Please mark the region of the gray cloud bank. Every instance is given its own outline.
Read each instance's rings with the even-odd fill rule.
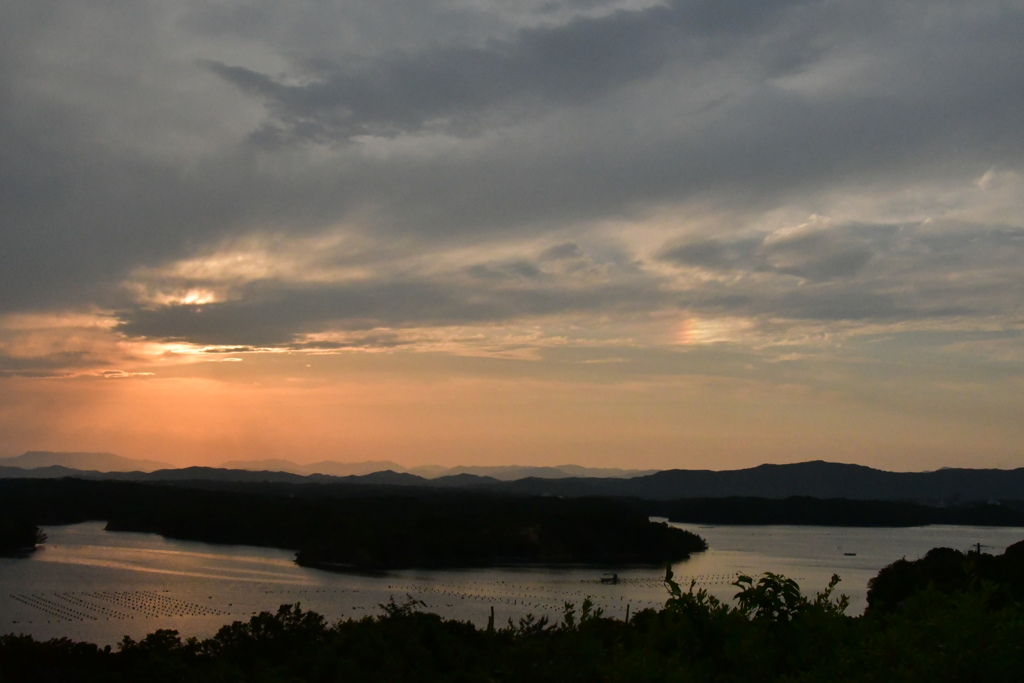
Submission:
[[[123,311],[118,329],[131,336],[206,344],[284,345],[297,343],[301,335],[326,331],[492,324],[566,314],[616,315],[626,319],[670,309],[706,316],[743,316],[761,320],[894,322],[1003,316],[1020,319],[1019,303],[1024,297],[1019,265],[1024,259],[1024,228],[958,226],[954,232],[936,233],[921,225],[846,225],[821,227],[781,237],[770,234],[734,239],[702,239],[668,247],[658,257],[664,262],[683,269],[696,269],[713,274],[688,286],[675,283],[671,273],[657,272],[637,264],[597,264],[572,244],[562,244],[532,259],[476,264],[454,271],[400,279],[387,274],[353,283],[297,285],[273,281],[252,283],[232,301],[204,304],[171,305]],[[571,253],[552,267],[551,254]],[[603,265],[597,283],[592,282],[598,265]]]
[[[768,30],[790,3],[733,1],[710,4],[683,2],[634,10],[621,10],[600,18],[575,18],[561,25],[521,29],[508,39],[470,40],[465,44],[432,46],[412,52],[387,53],[372,60],[313,60],[300,64],[302,82],[297,85],[245,67],[210,61],[209,67],[224,79],[265,102],[273,121],[260,128],[254,138],[268,143],[301,140],[331,144],[362,135],[396,135],[429,131],[459,134],[480,134],[491,116],[500,124],[513,115],[527,116],[539,109],[563,106],[586,106],[627,85],[650,80],[674,63],[684,62],[690,69],[734,51],[755,34]],[[775,64],[766,65],[766,74],[800,59],[784,49],[772,49]]]
[[[119,10],[61,0],[13,0],[0,16],[0,313],[95,307],[116,313],[119,332],[130,336],[208,344],[289,345],[317,331],[479,324],[570,314],[629,317],[674,310],[766,320],[873,321],[1001,317],[1004,325],[1020,325],[1023,207],[1002,195],[1003,213],[978,219],[986,200],[941,199],[943,187],[970,187],[991,168],[1012,184],[1024,170],[1024,40],[1024,2],[683,1],[582,12],[570,3],[507,15],[481,4],[242,1],[230,11],[187,0],[169,8],[144,2]],[[356,235],[368,249],[338,256],[374,271],[372,277],[313,283],[264,275],[236,285],[226,299],[203,304],[139,302],[123,284],[137,275],[259,235],[306,237],[326,234]],[[845,204],[837,196],[870,197],[876,187],[888,205],[847,208],[841,222],[788,232],[763,226],[762,215],[788,210],[802,216]],[[645,248],[629,234],[615,235],[608,223],[637,223],[666,210],[680,216],[678,229],[664,222]],[[390,258],[437,255],[437,268],[401,269]],[[466,247],[520,251],[517,257],[452,256]],[[199,287],[218,283],[178,276],[175,285]],[[933,198],[899,205],[900,190]]]

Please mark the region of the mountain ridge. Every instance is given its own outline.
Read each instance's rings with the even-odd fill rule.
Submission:
[[[388,470],[398,473],[407,473],[427,479],[435,479],[464,474],[487,477],[503,481],[511,481],[532,476],[545,479],[558,479],[575,477],[598,478],[630,478],[652,474],[658,470],[651,469],[633,469],[588,467],[572,464],[564,464],[553,466],[500,465],[496,466],[476,465],[460,465],[449,467],[434,465],[426,465],[407,468],[392,461],[363,461],[348,463],[328,460],[304,464],[282,459],[236,460],[222,463],[218,468],[257,471],[277,471],[308,475],[319,474],[336,476],[365,475]]]
[[[1010,470],[953,468],[924,472],[891,472],[862,465],[817,460],[802,463],[768,464],[737,470],[663,470],[648,475],[625,478],[570,477],[550,478],[532,476],[509,480],[466,472],[430,478],[391,469],[360,475],[301,474],[279,471],[258,471],[204,467],[171,468],[149,472],[90,472],[57,467],[39,471],[0,466],[0,478],[29,478],[74,476],[82,478],[174,482],[256,482],[306,484],[337,484],[432,488],[452,488],[531,495],[571,497],[597,496],[626,497],[654,500],[738,497],[776,498],[805,497],[836,499],[914,501],[945,505],[969,501],[1024,500],[1024,467]]]
[[[28,451],[20,455],[0,459],[0,467],[17,467],[25,469],[35,469],[49,467],[66,467],[77,470],[107,472],[125,472],[136,471],[149,472],[173,467],[169,463],[151,460],[129,458],[107,452],[66,452],[44,451]]]

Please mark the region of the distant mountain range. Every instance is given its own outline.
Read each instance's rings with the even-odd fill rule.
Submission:
[[[513,481],[530,477],[545,479],[558,479],[575,477],[592,478],[630,478],[652,474],[658,470],[621,469],[617,468],[592,468],[575,465],[542,466],[466,466],[446,467],[431,465],[407,468],[391,461],[370,461],[351,463],[324,461],[304,465],[285,460],[272,459],[252,461],[231,461],[223,463],[219,468],[255,471],[283,472],[305,475],[322,474],[336,476],[356,476],[387,471],[412,474],[427,479],[431,479],[462,474],[493,478],[500,481]]]
[[[352,463],[345,463],[334,461],[323,461],[306,465],[298,464],[291,461],[279,459],[265,459],[267,460],[244,461],[238,460],[226,462],[220,465],[220,469],[275,472],[282,472],[303,475],[321,474],[341,477],[365,475],[382,471],[405,471],[402,466],[391,461],[368,461]]]
[[[110,454],[46,454],[50,459],[39,455],[29,454],[0,461],[0,478],[47,478],[72,476],[81,478],[179,482],[251,482],[336,484],[461,489],[562,497],[599,496],[630,497],[654,500],[736,497],[785,498],[797,496],[859,500],[898,500],[945,504],[973,501],[1024,500],[1024,468],[1011,470],[949,468],[931,472],[888,472],[864,466],[817,461],[782,465],[763,465],[746,469],[726,471],[696,470],[668,470],[633,476],[608,476],[608,471],[564,465],[556,468],[506,467],[464,467],[433,470],[431,478],[392,469],[364,472],[384,463],[321,463],[303,467],[327,469],[326,465],[339,465],[335,472],[344,472],[346,466],[352,474],[302,473],[303,468],[287,461],[234,462],[231,468],[190,467],[142,472],[152,463],[119,458]],[[126,469],[104,471],[53,464],[27,468],[24,463],[51,462],[56,455],[71,457],[59,461],[70,463],[102,463],[106,468],[119,463]],[[293,466],[301,471],[251,469],[264,464]],[[576,472],[597,473],[586,476],[568,476]],[[84,456],[98,456],[94,461]]]
[[[785,498],[796,496],[861,500],[908,500],[943,504],[967,501],[1024,500],[1024,468],[1010,470],[950,468],[929,472],[890,472],[859,465],[813,461],[802,463],[777,465],[767,464],[745,469],[726,471],[694,470],[668,470],[628,480],[598,480],[574,479],[551,482],[524,480],[512,482],[509,488],[522,493],[557,495],[617,495],[659,500],[690,498],[746,497]]]
[[[157,470],[171,468],[170,464],[164,462],[126,458],[112,453],[100,452],[66,452],[30,451],[18,456],[0,459],[0,467],[12,467],[28,469],[59,467],[81,470],[104,472],[150,472]]]
[[[380,472],[408,473],[418,478],[430,479],[463,474],[475,475],[502,481],[513,481],[529,477],[548,479],[577,477],[628,478],[652,474],[658,470],[633,470],[614,468],[591,468],[574,465],[560,465],[556,467],[516,466],[468,466],[446,467],[431,465],[408,468],[391,461],[368,461],[349,463],[334,461],[323,461],[310,464],[300,464],[280,458],[248,461],[238,460],[226,462],[216,468],[182,468],[187,472],[211,470],[241,470],[253,472],[285,473],[305,476],[314,475],[327,475],[331,477],[363,476]],[[150,472],[175,469],[169,463],[128,458],[110,453],[30,451],[16,457],[0,458],[0,476],[9,476],[2,473],[3,468],[19,468],[27,470],[46,470],[28,475],[33,478],[68,475],[61,468],[77,471],[110,473],[123,472]],[[250,477],[237,475],[245,480]]]

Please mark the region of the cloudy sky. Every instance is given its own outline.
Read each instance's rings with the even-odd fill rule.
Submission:
[[[723,469],[818,458],[900,470],[1024,465],[1024,0],[894,0],[839,3],[832,0],[148,0],[7,0],[0,16],[0,456],[35,450],[102,450],[190,465],[282,456],[296,461],[392,459],[403,464],[534,464]]]

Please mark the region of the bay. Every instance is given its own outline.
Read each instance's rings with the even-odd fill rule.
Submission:
[[[431,571],[396,571],[372,575],[346,574],[298,567],[291,551],[171,540],[154,534],[104,531],[102,521],[46,528],[48,543],[27,558],[0,557],[0,633],[27,633],[39,638],[62,637],[114,645],[127,635],[137,639],[159,628],[175,629],[184,636],[208,637],[223,625],[284,604],[298,603],[333,620],[380,614],[384,604],[414,599],[439,615],[485,625],[493,607],[498,627],[531,614],[559,621],[567,601],[579,606],[587,596],[610,617],[621,618],[645,608],[661,608],[666,598],[663,567],[617,568],[618,584],[601,583],[606,571],[592,567],[548,568],[543,567]],[[787,526],[716,526],[677,525],[706,537],[710,549],[672,567],[683,588],[692,582],[723,600],[730,600],[737,590],[731,583],[741,574],[756,576],[768,570],[795,579],[807,594],[823,589],[833,573],[841,575],[840,591],[851,596],[850,615],[863,612],[868,581],[884,566],[902,557],[915,560],[935,546],[967,550],[980,543],[982,551],[997,554],[1024,537],[1023,528],[939,526],[894,529]]]

